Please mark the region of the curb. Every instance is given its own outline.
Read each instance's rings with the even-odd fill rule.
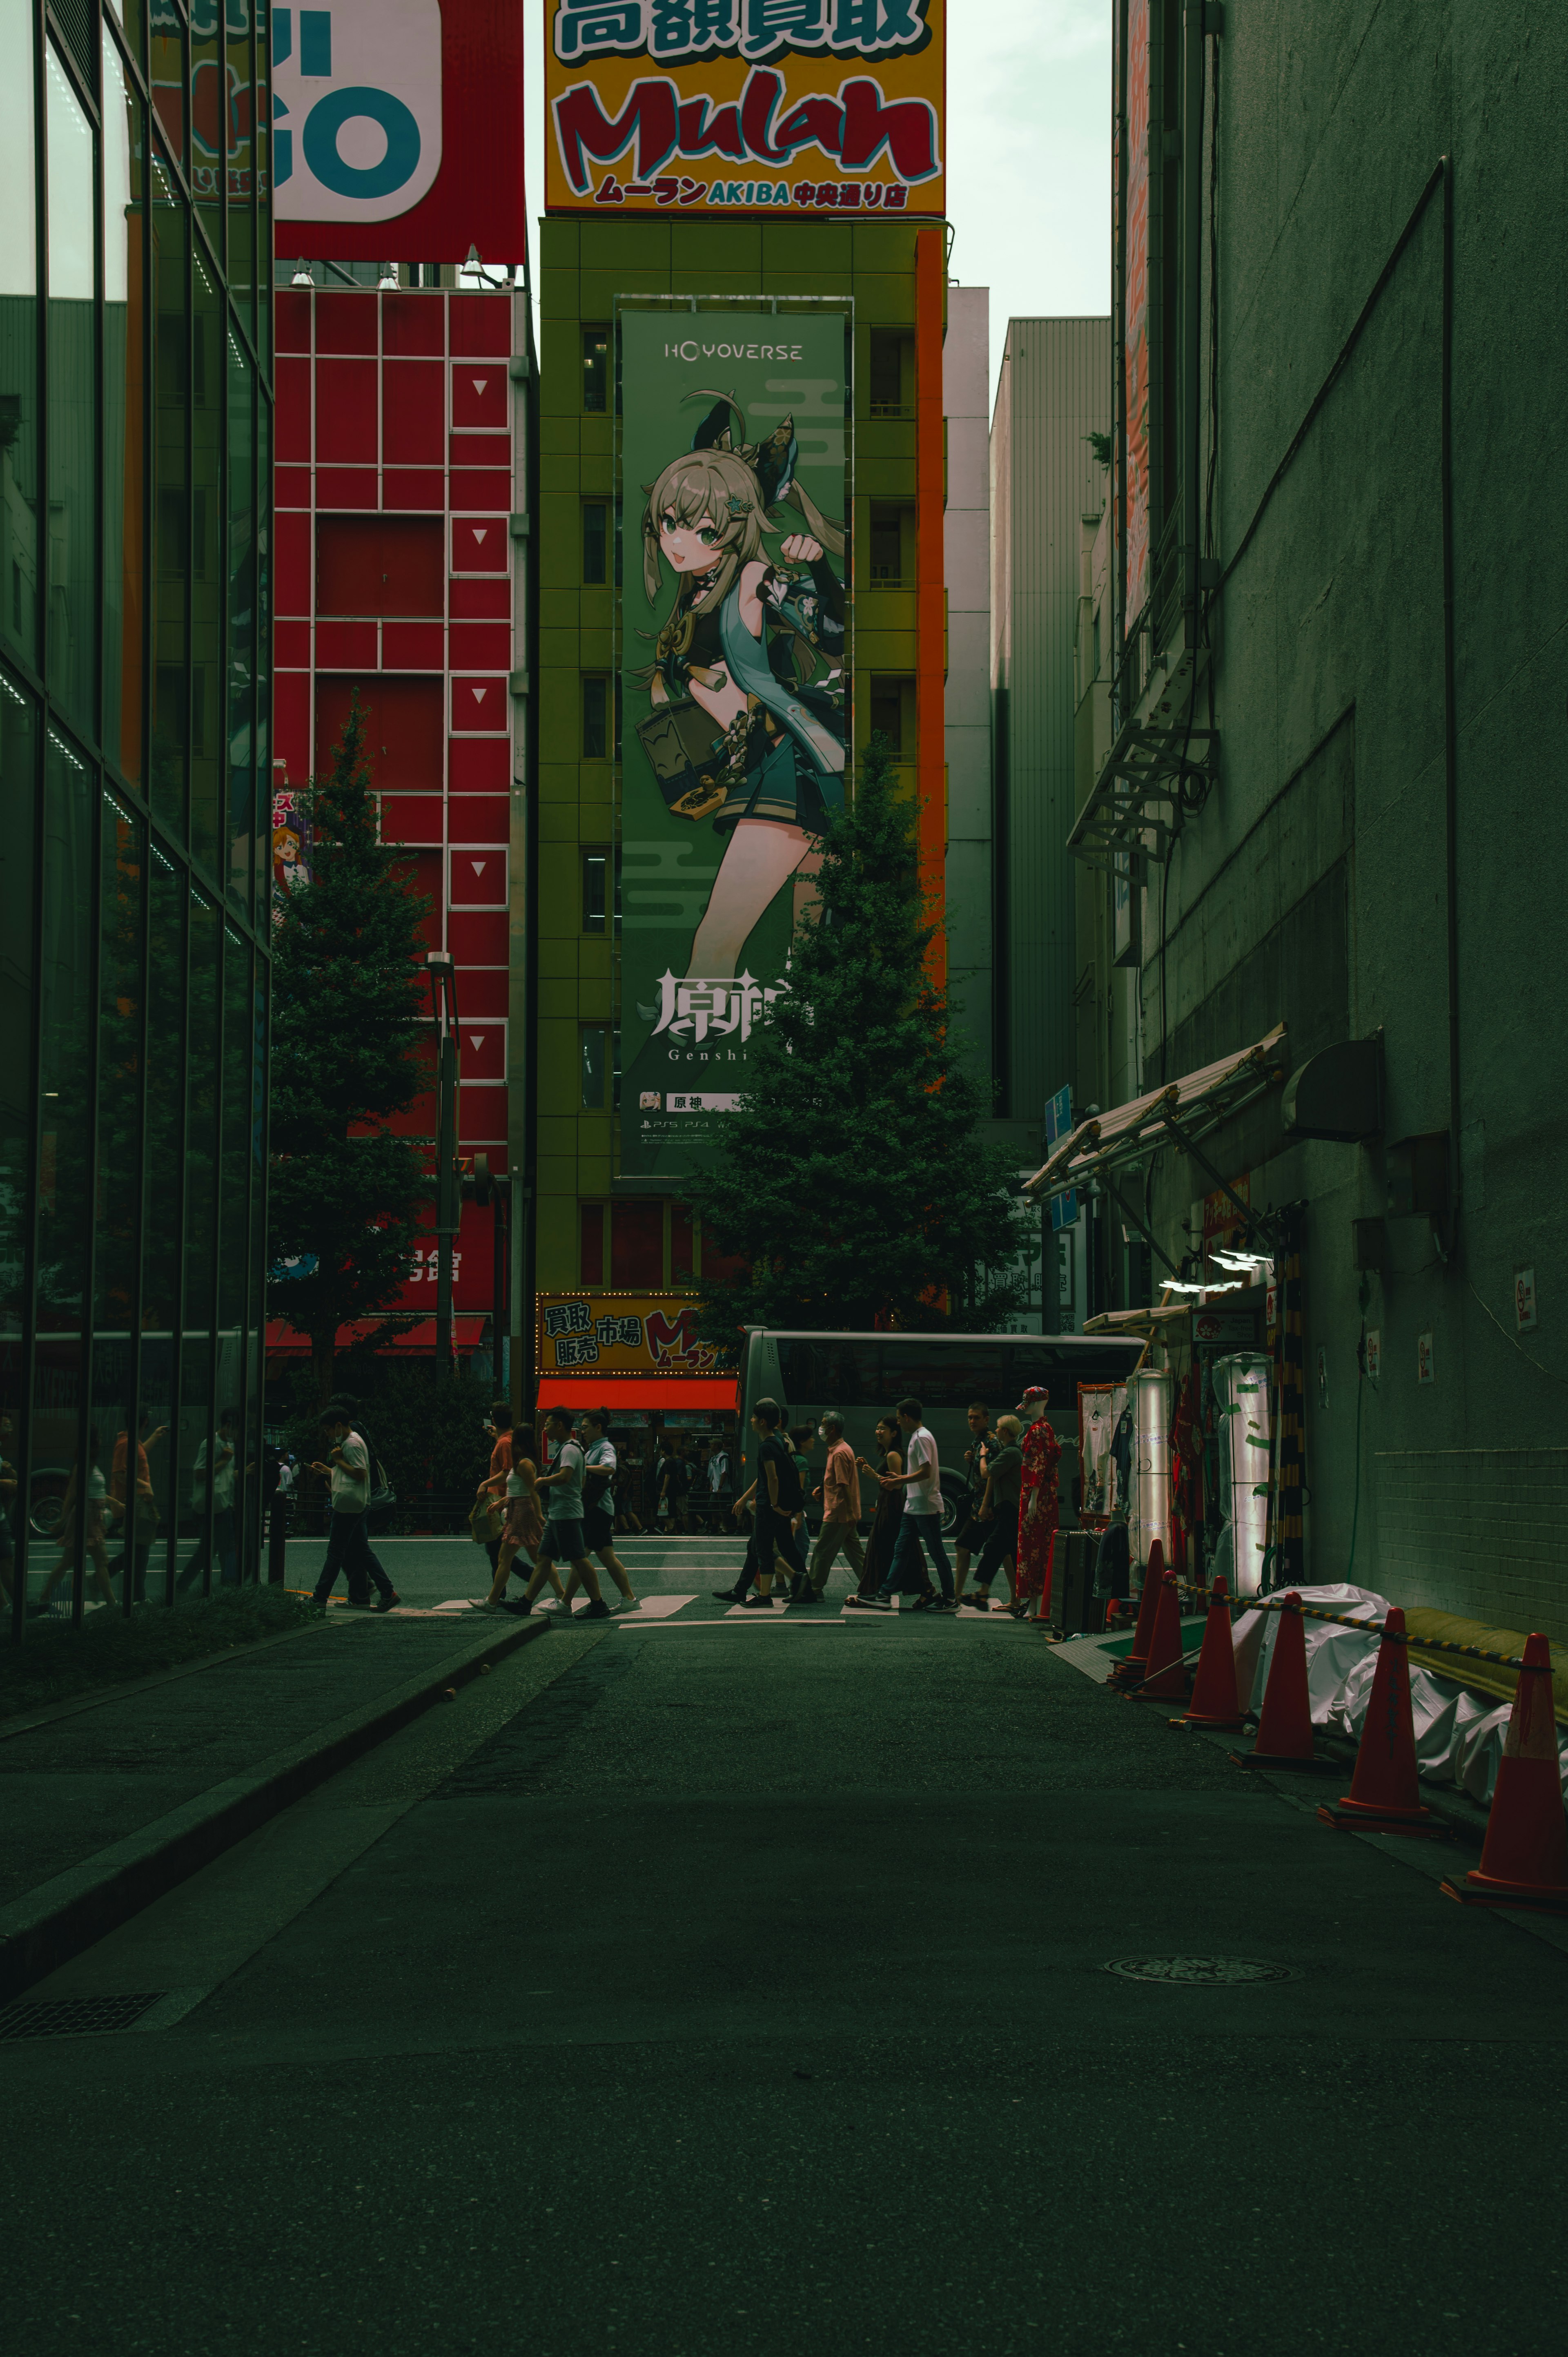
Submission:
[[[550,1619],[532,1618],[446,1661],[244,1774],[229,1779],[0,1910],[0,2005],[7,2002],[138,1912],[385,1738],[403,1728],[450,1688],[469,1683],[486,1667],[547,1633]]]

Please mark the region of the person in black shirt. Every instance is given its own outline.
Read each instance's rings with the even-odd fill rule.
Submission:
[[[757,1576],[757,1591],[745,1598],[746,1609],[771,1609],[771,1583],[776,1553],[793,1579],[804,1582],[808,1574],[794,1537],[791,1518],[804,1507],[804,1494],[788,1439],[779,1436],[783,1412],[770,1398],[757,1401],[750,1423],[760,1439],[756,1501],[755,1542]]]
[[[971,1404],[966,1415],[972,1442],[964,1453],[966,1491],[959,1504],[957,1517],[950,1537],[955,1552],[955,1602],[962,1602],[972,1552],[978,1550],[988,1534],[977,1519],[985,1487],[989,1454],[994,1445],[987,1404],[976,1401]]]

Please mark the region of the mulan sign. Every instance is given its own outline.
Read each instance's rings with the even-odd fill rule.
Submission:
[[[747,1080],[751,1042],[790,983],[790,940],[812,893],[823,828],[843,805],[847,705],[843,315],[714,317],[621,313],[623,594],[621,1173],[672,1180],[708,1165]]]

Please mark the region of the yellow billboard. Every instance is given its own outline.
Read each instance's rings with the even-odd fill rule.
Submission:
[[[941,216],[945,210],[945,0],[546,0],[546,210],[556,212],[635,211]]]

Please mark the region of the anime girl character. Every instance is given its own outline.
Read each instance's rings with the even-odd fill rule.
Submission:
[[[735,976],[748,936],[784,884],[795,877],[798,920],[818,862],[816,843],[831,813],[843,807],[845,759],[844,587],[827,559],[844,553],[843,527],[825,517],[794,478],[799,446],[789,416],[759,445],[735,442],[731,421],[742,418],[733,397],[703,391],[687,397],[714,400],[687,453],[671,462],[650,486],[642,526],[642,581],[650,604],[657,604],[667,570],[678,583],[673,606],[658,633],[646,681],[653,713],[637,728],[671,813],[697,823],[709,819],[726,844],[706,909],[693,939],[688,974],[712,980]],[[788,529],[779,511],[790,508],[804,529]]]

